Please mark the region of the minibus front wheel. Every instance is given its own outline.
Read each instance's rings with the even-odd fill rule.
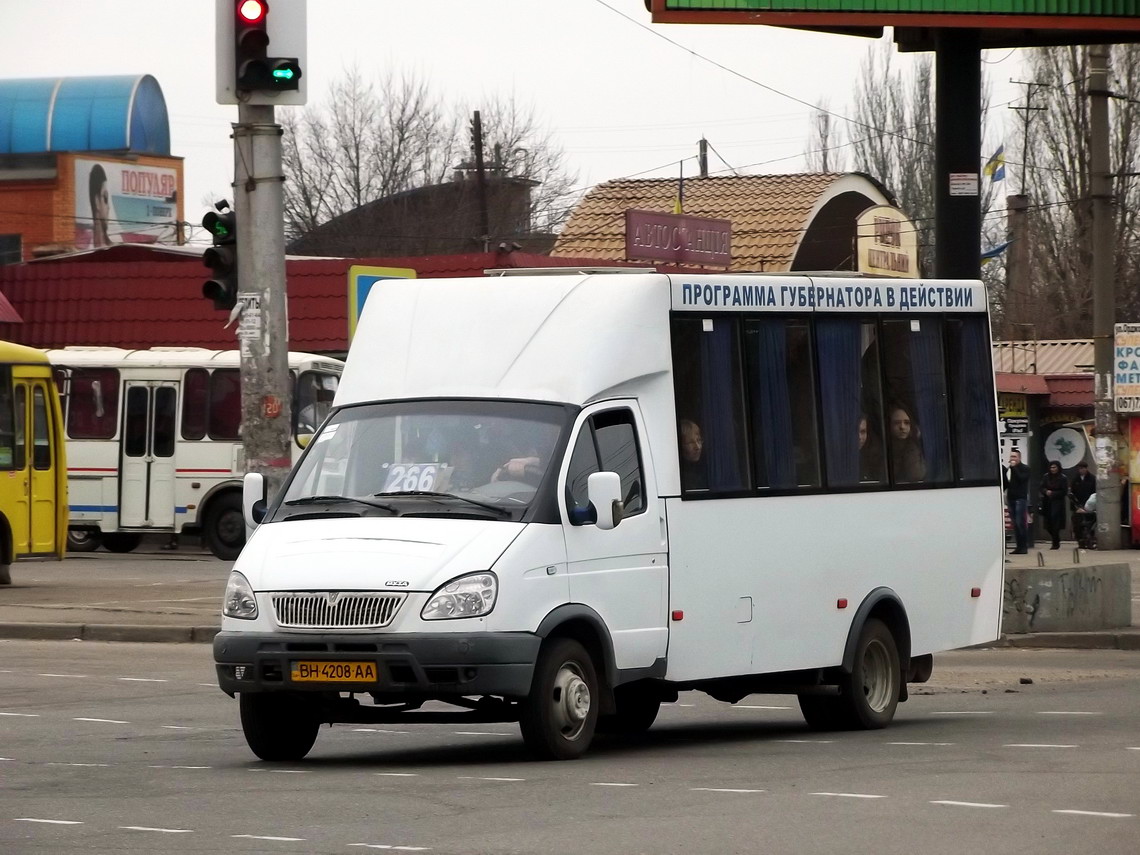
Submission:
[[[247,744],[256,756],[265,761],[293,762],[303,759],[311,749],[317,737],[320,723],[313,704],[305,697],[285,692],[259,693],[241,692],[239,696],[240,719]]]
[[[526,746],[540,759],[574,760],[583,755],[592,741],[598,718],[599,691],[596,670],[589,654],[579,642],[569,638],[551,638],[543,645],[536,663],[530,694],[522,701],[520,711],[520,729]]]

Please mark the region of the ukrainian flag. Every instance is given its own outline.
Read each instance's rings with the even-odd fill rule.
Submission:
[[[992,184],[1005,179],[1005,165],[1004,144],[1001,144],[985,165],[983,169],[983,174],[990,176]]]

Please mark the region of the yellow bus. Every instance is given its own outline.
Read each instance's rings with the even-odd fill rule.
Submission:
[[[45,352],[0,340],[0,584],[11,584],[10,566],[17,558],[54,556],[63,559],[68,525],[67,475],[60,403],[50,364]]]

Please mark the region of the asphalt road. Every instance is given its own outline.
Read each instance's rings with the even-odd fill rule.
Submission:
[[[208,645],[0,641],[0,853],[346,853],[381,850],[444,853],[613,853],[1000,853],[1136,855],[1140,841],[1140,653],[1114,650],[972,650],[937,656],[934,679],[911,695],[889,730],[821,735],[807,731],[791,697],[753,696],[732,707],[690,692],[665,708],[648,736],[631,742],[602,741],[580,762],[531,762],[514,725],[339,726],[324,729],[308,760],[275,766],[254,760],[239,731],[236,703],[215,688]]]

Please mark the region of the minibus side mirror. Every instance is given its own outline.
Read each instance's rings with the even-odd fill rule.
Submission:
[[[589,500],[595,510],[598,529],[609,530],[615,528],[622,520],[624,508],[621,498],[621,477],[615,472],[597,472],[589,475],[587,491]]]
[[[254,528],[263,520],[267,512],[266,489],[266,482],[263,473],[250,472],[245,475],[243,481],[243,514],[247,530],[247,537],[251,536]]]

